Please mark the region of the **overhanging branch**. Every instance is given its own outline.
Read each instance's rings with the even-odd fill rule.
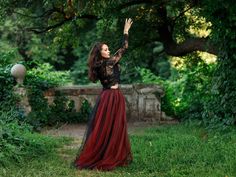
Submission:
[[[171,43],[165,42],[164,45],[164,49],[167,54],[173,56],[183,56],[189,53],[191,53],[195,51],[199,51],[206,52],[216,55],[217,55],[218,51],[216,47],[211,45],[209,38],[190,38],[181,43],[177,44],[178,43],[170,42]]]
[[[51,15],[55,12],[61,13],[60,9],[58,8],[54,8],[50,9],[44,12],[43,14],[36,16],[35,16],[24,14],[16,11],[12,12],[21,16],[34,19],[41,18],[45,18],[45,17],[49,18],[50,16]]]
[[[93,15],[86,14],[84,15],[78,16],[66,18],[62,20],[62,21],[50,26],[46,27],[34,27],[26,28],[27,31],[31,31],[35,33],[35,34],[39,34],[44,33],[56,28],[61,26],[68,22],[72,21],[74,19],[92,19],[99,20],[99,18],[98,17]]]

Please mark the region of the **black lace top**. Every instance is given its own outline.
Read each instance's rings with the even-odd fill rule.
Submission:
[[[119,61],[125,52],[128,47],[128,35],[126,34],[124,34],[122,45],[113,56],[109,59],[104,59],[100,61],[97,65],[96,69],[98,77],[104,89],[111,89],[109,88],[117,83],[120,83],[120,68]]]

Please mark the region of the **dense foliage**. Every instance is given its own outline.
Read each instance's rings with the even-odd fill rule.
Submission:
[[[220,50],[218,57],[218,64],[211,83],[210,94],[209,92],[210,97],[208,101],[205,106],[203,117],[206,124],[210,124],[211,127],[226,128],[229,126],[228,125],[236,124],[236,101],[235,103],[236,95],[236,84],[235,80],[236,70],[236,57],[235,53],[236,47],[236,30],[235,32],[236,24],[236,19],[235,15],[236,11],[236,4],[232,1],[228,0],[223,2],[223,5],[221,1],[217,1],[214,3],[210,3],[212,1],[206,0],[205,4],[209,7],[202,12],[204,14],[207,20],[211,21],[212,25],[212,37],[215,43],[215,45],[219,46]]]
[[[31,106],[32,110],[26,117],[25,120],[32,125],[37,129],[42,127],[46,125],[56,125],[60,123],[83,122],[87,120],[90,110],[90,105],[86,102],[83,103],[81,112],[77,113],[74,109],[74,103],[67,98],[63,95],[57,95],[55,99],[53,104],[49,105],[47,100],[44,96],[44,92],[49,89],[71,82],[69,76],[69,72],[61,72],[55,71],[51,65],[47,64],[43,64],[35,68],[31,69],[33,70],[28,71],[27,76],[25,82],[25,88],[27,89],[27,93],[29,98],[29,102]]]
[[[65,84],[88,84],[87,73],[87,59],[89,51],[95,41],[106,41],[113,54],[121,43],[124,20],[127,16],[135,20],[129,35],[130,39],[129,48],[122,60],[122,83],[130,83],[139,82],[161,84],[165,89],[165,96],[162,101],[163,109],[168,115],[181,120],[199,120],[210,129],[217,128],[225,129],[235,124],[236,106],[236,84],[235,80],[236,70],[236,55],[234,54],[236,46],[236,20],[235,16],[236,6],[232,0],[219,1],[205,0],[200,1],[192,0],[181,1],[149,0],[138,1],[134,0],[114,0],[104,1],[84,0],[76,1],[70,0],[56,1],[41,0],[37,1],[27,0],[23,1],[7,0],[0,0],[0,98],[0,111],[2,115],[7,115],[14,120],[1,122],[1,127],[21,126],[20,123],[28,123],[37,129],[45,125],[55,125],[61,122],[74,122],[85,121],[91,109],[88,102],[84,101],[81,113],[76,113],[73,109],[73,103],[62,95],[57,98],[54,105],[48,105],[43,93],[49,88]],[[33,110],[27,117],[16,104],[20,98],[14,92],[16,83],[10,74],[10,70],[14,63],[23,63],[26,67],[28,72],[24,83]],[[207,53],[212,55],[203,55]]]
[[[189,63],[184,63],[184,67],[180,70],[179,70],[177,75],[164,83],[166,91],[166,95],[163,100],[163,110],[164,110],[171,115],[177,118],[184,120],[188,119],[193,120],[197,119],[202,121],[202,115],[204,110],[204,106],[209,100],[209,90],[210,86],[209,84],[215,71],[216,64],[212,63],[208,65],[205,61],[198,58],[198,61],[195,66]]]
[[[8,166],[17,163],[23,163],[27,160],[31,160],[37,157],[47,155],[53,152],[54,148],[59,146],[59,141],[49,137],[34,133],[31,126],[22,122],[18,120],[19,118],[19,112],[13,109],[6,111],[1,110],[0,113],[0,166]]]

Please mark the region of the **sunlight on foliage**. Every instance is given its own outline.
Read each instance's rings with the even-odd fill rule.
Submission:
[[[52,81],[62,85],[67,84],[72,82],[70,78],[70,71],[55,71],[51,65],[47,63],[43,63],[45,64],[42,64],[36,68],[29,70],[27,74],[32,76],[36,75],[42,79],[46,81]]]
[[[188,10],[190,11],[185,12],[185,14],[188,20],[191,21],[192,25],[189,26],[188,32],[193,35],[196,36],[201,37],[205,37],[209,36],[209,35],[211,32],[211,28],[212,24],[209,22],[207,22],[205,18],[201,16],[195,15],[193,10]]]
[[[198,56],[204,61],[208,64],[212,64],[217,62],[217,56],[212,54],[210,54],[206,52],[197,52]]]

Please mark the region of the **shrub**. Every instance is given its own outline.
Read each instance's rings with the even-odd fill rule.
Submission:
[[[30,159],[51,153],[53,149],[59,145],[55,139],[38,134],[32,132],[32,127],[27,124],[21,122],[21,124],[17,119],[18,113],[13,110],[6,112],[0,111],[0,147],[1,151],[0,152],[0,166],[7,166],[13,163],[21,162],[25,160]]]

